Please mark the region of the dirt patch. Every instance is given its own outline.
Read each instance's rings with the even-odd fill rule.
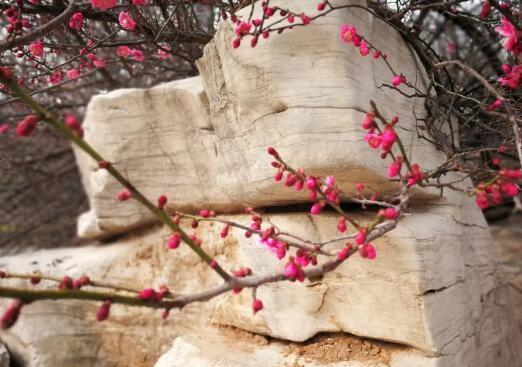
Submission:
[[[309,362],[332,363],[351,360],[355,360],[363,362],[368,362],[388,364],[392,353],[393,352],[405,348],[391,343],[372,341],[354,336],[342,334],[335,334],[331,335],[323,335],[317,336],[304,343],[291,343],[286,348],[286,355],[293,354]]]
[[[239,341],[250,343],[261,346],[268,345],[269,343],[268,339],[261,335],[248,332],[231,326],[219,325],[217,327],[221,333],[225,336],[234,340]]]

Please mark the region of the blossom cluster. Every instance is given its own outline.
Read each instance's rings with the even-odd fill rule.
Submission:
[[[268,153],[273,156],[276,160],[272,162],[272,166],[277,169],[274,178],[275,181],[282,181],[284,175],[286,172],[286,177],[284,181],[285,186],[292,187],[297,191],[302,191],[305,187],[309,192],[308,196],[310,200],[316,202],[311,206],[310,213],[313,215],[319,215],[327,205],[337,207],[340,203],[341,191],[337,188],[334,176],[329,176],[324,180],[317,176],[307,175],[303,169],[292,170],[281,158],[279,154],[273,147],[268,147]],[[361,226],[344,214],[338,220],[337,228],[340,233],[346,233],[348,220],[358,231],[355,237],[355,244],[348,243],[336,254],[339,260],[344,261],[349,255],[354,248],[358,250],[361,257],[371,259],[376,258],[376,251],[374,245],[369,242],[367,236],[372,227],[384,220],[396,220],[398,216],[397,209],[390,207],[379,212],[376,219],[373,224],[368,227]],[[301,249],[296,252],[295,256],[290,256],[289,260],[285,266],[285,274],[289,280],[304,281],[303,268],[311,264],[317,265],[317,258],[315,253]],[[284,257],[285,252],[280,250],[281,247],[279,241],[261,241],[268,245],[270,249],[278,254],[278,258]],[[357,188],[359,192],[364,189],[364,184],[360,183]]]
[[[394,145],[398,142],[398,138],[395,127],[399,120],[397,116],[393,117],[389,123],[385,123],[382,129],[377,125],[375,113],[373,110],[366,113],[366,114],[361,126],[368,132],[364,138],[372,149],[381,149],[381,158],[384,159],[390,154]],[[412,164],[405,175],[408,186],[412,186],[422,181],[424,175],[418,164]],[[394,178],[401,175],[401,172],[405,158],[402,156],[396,156],[388,167],[387,174],[389,178]]]
[[[60,61],[59,65],[55,68],[47,68],[47,82],[53,86],[63,82],[65,77],[71,80],[80,78],[84,73],[84,69],[106,68],[109,61],[106,56],[97,55],[94,49],[98,46],[88,35],[89,31],[85,28],[86,20],[83,13],[77,11],[72,14],[68,21],[68,28],[73,31],[79,31],[81,35],[89,37],[84,48],[80,48],[78,56],[64,62]],[[37,39],[24,46],[16,46],[12,49],[17,58],[25,58],[32,63],[35,69],[44,69],[51,59],[46,57],[51,53],[58,56],[60,52],[55,49],[48,50],[43,39]],[[19,4],[7,9],[3,14],[7,17],[9,24],[6,28],[8,34],[16,35],[33,28],[31,18],[25,18],[24,7]],[[143,51],[125,46],[116,48],[116,55],[122,58],[132,57],[136,62],[142,62],[146,59]],[[122,30],[136,32],[137,23],[128,11],[121,11],[118,15],[118,22]],[[108,11],[116,6],[117,0],[92,0],[91,4],[93,8],[104,11]],[[157,53],[158,59],[164,60],[171,56],[168,52],[169,47],[158,46]],[[148,4],[148,0],[132,0],[132,6],[143,6]],[[77,64],[73,67],[66,69],[70,65]],[[31,83],[35,84],[36,80],[32,79]],[[22,78],[19,83],[25,83]],[[40,2],[35,0],[35,4]]]
[[[519,32],[515,26],[511,22],[505,18],[502,18],[500,26],[495,28],[496,32],[500,34],[503,38],[502,45],[507,51],[512,52],[515,57],[522,53],[522,43],[519,39]]]
[[[516,90],[520,87],[522,80],[522,65],[518,65],[512,66],[505,64],[501,66],[505,74],[505,76],[498,78],[498,82],[502,85],[512,90]]]
[[[30,21],[22,16],[20,10],[17,6],[13,4],[12,6],[5,10],[4,14],[7,18],[9,24],[5,28],[8,34],[15,34],[24,30],[28,30],[32,28],[32,25]]]
[[[116,6],[117,0],[91,0],[91,4],[93,7],[98,8],[102,10],[107,10],[112,8]],[[132,0],[132,5],[137,6],[144,6],[148,4],[148,0]]]
[[[362,57],[368,56],[371,50],[373,50],[373,58],[378,60],[381,56],[385,61],[388,56],[378,49],[373,46],[367,41],[357,32],[357,28],[353,25],[349,24],[345,24],[340,27],[339,36],[343,43],[350,44],[359,49],[359,52]],[[394,75],[391,80],[392,86],[397,87],[407,82],[406,77],[401,74],[399,75]]]
[[[513,55],[516,60],[518,60],[518,56],[522,53],[522,42],[520,38],[522,34],[508,19],[505,18],[501,20],[501,25],[495,28],[496,32],[503,37],[502,44],[504,48]],[[521,85],[522,65],[518,64],[514,65],[508,65],[506,64],[502,66],[505,76],[499,78],[498,81],[501,85],[512,90],[518,89]]]
[[[20,137],[27,137],[33,134],[36,129],[38,123],[42,118],[38,115],[27,115],[17,123],[16,130],[16,135]],[[83,138],[84,132],[83,128],[78,120],[75,116],[71,114],[67,114],[64,118],[64,125],[73,131],[79,138]],[[8,125],[4,124],[1,126],[6,126],[1,128],[2,132],[7,132],[8,128]]]
[[[231,20],[235,26],[234,31],[236,36],[232,43],[233,48],[238,48],[241,44],[242,38],[247,35],[252,35],[251,42],[250,41],[252,47],[256,47],[260,36],[265,39],[269,38],[271,30],[271,25],[265,26],[265,22],[277,15],[281,17],[273,23],[278,24],[281,20],[285,20],[290,25],[289,29],[296,22],[296,18],[300,20],[300,25],[305,26],[311,23],[312,19],[313,18],[303,12],[298,14],[288,9],[284,9],[277,6],[269,6],[267,1],[261,1],[262,13],[262,18],[256,18],[248,20],[242,20],[233,14]],[[325,10],[327,3],[325,2],[321,2],[316,6],[317,11],[321,11]],[[280,33],[285,29],[280,27],[276,32]],[[224,19],[226,19],[227,15],[224,15]]]
[[[512,198],[518,195],[520,191],[520,188],[516,182],[522,180],[522,171],[519,169],[513,169],[503,168],[499,170],[497,175],[491,180],[487,182],[483,182],[478,185],[476,191],[476,203],[481,209],[485,209],[492,205],[498,205],[504,203],[504,197]]]
[[[143,62],[145,59],[143,52],[139,49],[131,48],[125,45],[123,45],[117,47],[116,52],[117,56],[124,58],[132,57],[135,61],[139,62]]]

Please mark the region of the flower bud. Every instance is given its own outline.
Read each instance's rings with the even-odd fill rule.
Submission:
[[[347,259],[350,255],[351,246],[350,244],[346,244],[348,245],[342,249],[338,252],[337,257],[340,261],[343,261]]]
[[[206,210],[207,209],[202,209],[201,211],[200,209],[199,215],[204,218],[209,218],[210,216],[210,211]]]
[[[117,197],[119,201],[125,201],[131,198],[132,194],[131,193],[128,189],[125,188],[119,192]]]
[[[361,256],[361,257],[366,258],[371,260],[376,258],[376,251],[375,247],[371,244],[365,244],[359,248],[359,252]]]
[[[397,219],[398,213],[396,209],[394,208],[386,208],[384,211],[384,217],[388,219],[389,220],[393,220]]]
[[[111,306],[111,302],[107,300],[108,301],[104,301],[97,311],[96,316],[97,321],[101,322],[102,321],[106,320],[109,316]]]
[[[274,179],[276,182],[281,181],[281,180],[283,176],[283,171],[279,170],[275,173],[274,178]]]
[[[279,156],[278,152],[272,147],[268,147],[267,150],[268,154],[273,155],[271,156],[277,157]]]
[[[21,137],[26,137],[32,134],[32,133],[36,128],[37,124],[40,119],[40,117],[36,115],[28,115],[22,120],[17,124],[16,130],[16,134]]]
[[[90,278],[84,275],[79,278],[74,280],[73,283],[73,288],[75,289],[79,289],[90,284]]]
[[[262,301],[258,299],[254,299],[252,303],[252,307],[254,314],[263,309],[263,303]]]
[[[226,224],[220,232],[220,237],[222,238],[226,238],[228,236],[230,225]]]
[[[5,82],[13,79],[13,74],[12,70],[8,67],[1,67],[0,65],[0,82]]]
[[[102,160],[98,162],[98,167],[101,169],[106,169],[110,166],[110,162],[103,160]]]
[[[139,297],[144,301],[156,301],[158,298],[157,292],[154,289],[150,288],[145,288],[139,292]]]
[[[316,203],[315,203],[310,210],[311,214],[316,215],[320,214],[322,210],[326,204],[325,202],[321,201]]]
[[[2,316],[0,320],[0,325],[2,329],[8,329],[13,326],[16,322],[23,306],[23,302],[17,299],[10,303],[7,307]]]
[[[167,197],[164,195],[160,195],[157,201],[157,205],[159,209],[163,209],[165,205],[167,202]]]
[[[73,287],[73,280],[72,278],[68,276],[64,276],[60,282],[58,287],[60,288],[58,289],[72,289]]]
[[[347,230],[346,219],[343,217],[341,217],[338,222],[337,227],[338,231],[342,233],[343,233]]]
[[[366,228],[361,228],[363,229],[360,229],[356,237],[355,236],[355,241],[357,244],[361,244],[365,243],[367,235],[367,231]]]

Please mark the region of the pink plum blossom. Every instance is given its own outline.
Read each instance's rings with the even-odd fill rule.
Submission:
[[[481,19],[485,19],[489,16],[491,9],[491,4],[489,0],[484,0],[483,2],[479,16]]]
[[[402,84],[407,82],[405,81],[407,81],[405,76],[401,75],[397,75],[392,78],[392,85],[395,87],[397,87]]]
[[[361,56],[363,56],[363,57],[368,55],[370,51],[368,45],[369,44],[365,41],[362,41],[359,48]]]
[[[55,71],[50,75],[48,79],[51,84],[56,84],[60,83],[63,79],[63,73],[60,71]]]
[[[116,5],[116,0],[91,0],[91,5],[96,8],[103,9],[101,10],[106,10],[112,8]]]
[[[80,71],[77,69],[71,69],[66,72],[68,79],[77,79],[80,75]]]
[[[495,28],[495,31],[505,38],[501,43],[505,49],[512,52],[516,56],[522,51],[522,47],[518,41],[518,33],[516,28],[510,21],[505,18],[502,18],[500,26]]]
[[[131,55],[135,61],[139,62],[143,62],[145,58],[143,53],[141,50],[135,49],[131,49]]]
[[[352,25],[348,24],[345,24],[341,26],[339,36],[341,40],[342,41],[348,44],[353,43],[355,47],[359,47],[361,43],[361,39],[357,32],[356,28]]]
[[[397,157],[390,165],[387,172],[389,178],[391,178],[395,177],[399,175],[402,167],[402,159],[401,157]]]
[[[486,193],[482,191],[477,193],[476,199],[475,201],[478,207],[482,209],[485,209],[489,207],[489,201]]]
[[[491,103],[488,107],[488,111],[493,111],[498,109],[502,106],[503,102],[502,100],[498,99],[495,100],[495,101]]]
[[[29,46],[29,50],[33,56],[38,57],[42,57],[44,53],[44,47],[43,42],[39,41],[35,41],[37,42],[32,42]]]
[[[69,27],[72,29],[80,30],[82,27],[84,22],[84,18],[82,13],[81,12],[77,12],[73,14],[69,22]]]
[[[372,133],[367,133],[364,138],[368,143],[371,148],[375,149],[379,147],[381,145],[382,141],[382,137],[378,134]]]
[[[506,73],[505,77],[498,78],[498,82],[502,85],[509,88],[513,90],[517,89],[520,85],[522,80],[522,65],[517,65],[511,68],[509,65],[503,65],[503,69]]]
[[[117,56],[125,58],[129,56],[130,56],[131,52],[131,48],[130,48],[127,46],[118,46],[116,50],[116,52]]]
[[[128,13],[124,12],[120,12],[118,19],[120,25],[123,29],[131,31],[135,29],[136,27],[136,23],[133,19]]]

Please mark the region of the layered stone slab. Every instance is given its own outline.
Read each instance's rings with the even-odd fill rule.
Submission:
[[[509,294],[513,309],[515,312],[514,319],[518,324],[519,329],[522,334],[522,252],[520,251],[522,240],[522,216],[515,214],[508,219],[493,224],[490,228],[495,241],[496,257],[503,284]]]
[[[467,198],[459,206],[439,205],[419,207],[411,210],[396,229],[375,242],[379,254],[375,261],[365,260],[356,255],[323,278],[297,283],[283,282],[260,287],[257,292],[266,307],[254,317],[251,310],[251,292],[245,290],[239,295],[224,295],[208,303],[189,306],[165,323],[152,311],[114,306],[109,321],[96,324],[94,316],[97,305],[77,302],[42,302],[27,306],[18,324],[10,331],[1,333],[2,339],[21,350],[20,354],[29,356],[30,365],[42,367],[71,363],[71,358],[85,356],[85,367],[104,361],[107,366],[119,365],[123,357],[110,354],[112,349],[133,350],[123,358],[131,365],[141,365],[136,361],[154,361],[169,348],[175,336],[192,334],[212,322],[283,340],[302,342],[320,333],[344,332],[365,338],[407,346],[415,351],[420,366],[490,366],[495,365],[518,366],[515,352],[521,345],[516,324],[512,322],[510,304],[498,282],[489,234],[480,212]],[[46,273],[76,276],[87,274],[94,278],[126,283],[139,287],[167,284],[176,292],[192,292],[205,289],[219,283],[219,278],[195,257],[185,245],[173,252],[164,247],[169,234],[163,227],[146,233],[132,235],[110,246],[46,251],[2,259],[2,268],[19,272],[40,269]],[[203,247],[227,269],[250,266],[256,274],[280,270],[284,266],[262,245],[234,229],[226,240],[219,237],[220,224],[201,223],[196,232],[203,241]],[[313,241],[324,241],[336,238],[337,216],[330,214],[312,217],[306,213],[269,214],[268,219],[278,227]],[[231,220],[247,224],[249,216],[226,216]],[[368,213],[352,212],[353,216],[362,220],[372,217]],[[63,346],[63,353],[48,353],[57,343]],[[342,244],[327,245],[333,250]]]
[[[183,209],[190,209],[209,201],[219,208],[229,202],[219,189],[212,183],[216,174],[215,141],[206,107],[206,99],[199,77],[164,84],[150,89],[117,90],[108,94],[94,97],[89,105],[84,125],[86,140],[125,174],[127,178],[147,196],[153,200],[162,194],[167,194],[172,201],[183,204]],[[79,235],[88,237],[122,232],[151,220],[151,214],[138,203],[131,201],[117,205],[117,193],[123,188],[104,169],[99,170],[97,163],[80,151],[76,150],[77,159],[85,188],[89,198],[90,210],[79,218]]]
[[[348,333],[412,346],[430,356],[440,359],[441,366],[446,366],[445,357],[456,365],[493,365],[504,357],[507,365],[516,361],[513,351],[522,344],[516,325],[510,321],[513,316],[510,306],[501,309],[495,301],[502,298],[506,305],[510,303],[497,277],[491,237],[481,213],[470,199],[463,198],[460,204],[416,206],[396,229],[375,242],[378,253],[377,261],[369,261],[356,256],[319,280],[300,284],[280,283],[261,287],[257,294],[264,302],[266,311],[260,314],[261,322],[251,323],[250,299],[248,293],[238,297],[228,296],[219,303],[214,318],[215,322],[287,340],[304,341],[320,332],[344,331]],[[305,237],[318,241],[325,241],[335,236],[335,218],[320,215],[310,222],[290,225],[287,218],[278,218],[281,222],[275,221],[281,228],[290,227]],[[240,260],[254,269],[266,269],[277,261],[254,245],[241,247]],[[498,347],[496,354],[490,351]]]
[[[171,349],[160,358],[154,367],[249,367],[272,366],[329,367],[424,367],[433,366],[430,360],[411,349],[393,344],[363,339],[351,336],[337,334],[321,336],[310,342],[301,344],[262,339],[253,335],[236,330],[205,330],[205,334],[198,334],[180,337],[176,338]]]

